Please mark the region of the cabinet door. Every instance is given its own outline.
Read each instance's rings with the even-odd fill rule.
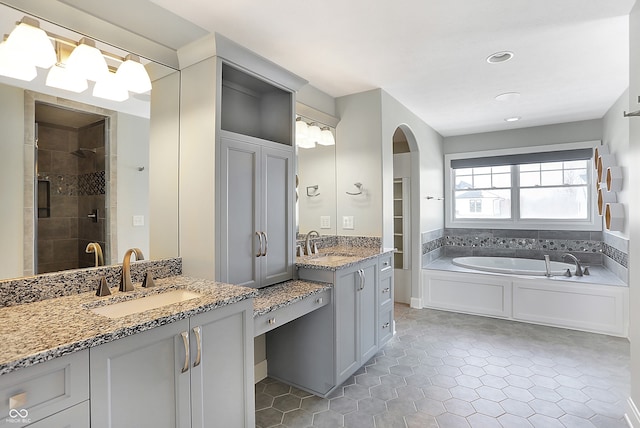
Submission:
[[[358,331],[359,327],[358,302],[358,290],[361,286],[359,269],[353,268],[336,271],[336,277],[334,293],[335,297],[336,341],[337,384],[341,383],[356,370],[359,368],[359,336]]]
[[[377,353],[378,349],[378,327],[377,323],[378,311],[377,287],[378,281],[377,274],[378,276],[377,262],[365,262],[360,267],[364,277],[364,285],[358,293],[359,333],[360,352],[359,356],[361,365],[365,363]]]
[[[262,274],[262,287],[291,279],[293,275],[293,226],[294,222],[293,215],[294,176],[293,169],[293,149],[281,150],[268,147],[262,147],[262,198],[261,202],[262,210],[261,230],[266,233],[265,256],[260,258]]]
[[[221,427],[255,428],[253,357],[253,301],[251,299],[191,317],[191,342],[192,428]]]
[[[260,283],[259,261],[261,248],[259,234],[261,225],[258,214],[260,193],[258,185],[261,174],[260,146],[233,139],[222,137],[221,141],[217,190],[217,234],[216,239],[220,241],[217,246],[217,254],[216,279],[223,282],[251,287],[258,287]]]
[[[95,347],[90,349],[91,428],[150,427],[158,428],[191,427],[190,403],[190,372],[181,372],[185,365],[186,351],[181,334],[189,330],[188,319],[173,323]]]

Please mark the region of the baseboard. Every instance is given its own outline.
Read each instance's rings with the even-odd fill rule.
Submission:
[[[266,359],[254,365],[254,382],[257,383],[267,377],[267,361]]]
[[[625,419],[630,428],[640,428],[640,412],[637,407],[630,396],[627,400],[627,413],[625,413]]]
[[[420,298],[413,298],[412,296],[410,304],[410,308],[421,309],[423,308],[422,301]]]

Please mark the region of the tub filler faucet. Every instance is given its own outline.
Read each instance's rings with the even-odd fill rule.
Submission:
[[[550,256],[548,255],[544,255],[545,269],[545,276],[549,278],[550,277],[552,276],[550,262]]]
[[[568,257],[574,261],[575,265],[575,276],[581,277],[581,276],[585,275],[589,275],[588,266],[583,269],[578,258],[572,254],[570,253],[565,253],[562,255],[563,259],[564,259]]]

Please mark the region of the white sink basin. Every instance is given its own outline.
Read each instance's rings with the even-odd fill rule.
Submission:
[[[135,299],[103,306],[91,309],[92,312],[111,318],[118,318],[133,314],[138,313],[168,305],[185,301],[202,296],[200,294],[186,290],[173,290],[167,292],[145,296]]]
[[[342,261],[349,257],[346,256],[336,255],[327,255],[323,256],[315,257],[310,261],[324,263],[329,263]]]

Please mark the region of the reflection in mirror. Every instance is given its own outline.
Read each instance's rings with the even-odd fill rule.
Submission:
[[[309,123],[313,126],[319,123],[303,116],[298,116],[302,119],[297,121],[296,131],[297,149],[297,178],[296,182],[297,210],[297,230],[298,234],[306,235],[310,230],[316,230],[322,235],[337,235],[336,215],[337,211],[336,199],[335,144],[329,145],[318,144],[317,141],[306,140],[300,144],[302,138],[309,137],[300,135],[300,123]],[[335,129],[321,123],[320,129],[329,130],[335,138]]]
[[[0,180],[2,184],[0,214],[0,280],[56,270],[93,266],[95,262],[94,254],[86,254],[87,243],[96,241],[104,252],[104,264],[117,264],[126,248],[140,247],[147,258],[177,257],[177,217],[168,209],[158,215],[158,224],[172,241],[163,243],[158,251],[154,253],[150,228],[154,221],[150,208],[150,158],[155,159],[157,173],[162,175],[161,198],[176,205],[172,210],[177,212],[177,172],[179,72],[168,67],[142,60],[153,82],[152,93],[129,94],[129,100],[118,102],[94,97],[92,93],[94,82],[89,82],[89,89],[79,94],[45,85],[48,69],[37,68],[37,76],[29,82],[0,75],[0,127],[3,131],[3,143],[0,148]],[[9,33],[26,14],[0,4],[0,32]],[[40,27],[48,33],[78,42],[81,35],[38,18]],[[96,47],[112,56],[106,60],[112,71],[119,65],[117,58],[124,59],[129,53],[104,43],[96,42]],[[170,154],[162,153],[159,157],[151,151],[151,147],[169,147]],[[161,117],[160,124],[150,118],[154,109]],[[172,164],[164,169],[165,160]]]

